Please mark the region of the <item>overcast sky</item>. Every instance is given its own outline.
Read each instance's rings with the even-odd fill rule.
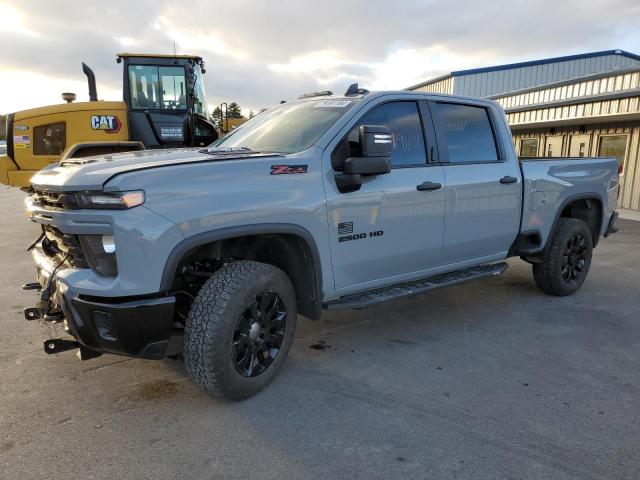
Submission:
[[[88,100],[86,81],[80,65],[83,60],[96,72],[99,98],[107,100],[121,99],[121,66],[115,63],[116,52],[171,53],[175,41],[177,52],[204,56],[207,66],[206,91],[211,107],[223,101],[236,101],[248,110],[267,107],[305,92],[329,89],[340,93],[353,81],[368,89],[399,89],[454,70],[617,48],[640,53],[640,2],[636,0],[512,0],[508,1],[348,0],[172,0],[114,0],[104,1],[0,0],[0,113],[60,102],[61,91],[74,91],[80,100]]]

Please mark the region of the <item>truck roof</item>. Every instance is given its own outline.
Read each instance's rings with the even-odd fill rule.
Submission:
[[[490,99],[459,95],[440,93],[423,92],[402,90],[381,90],[379,91],[368,91],[365,93],[350,95],[339,94],[313,95],[307,95],[299,97],[296,101],[319,100],[317,99],[330,100],[350,100],[367,98],[367,99],[390,95],[414,96],[418,97],[434,99],[456,99],[480,102],[491,104],[497,103]]]

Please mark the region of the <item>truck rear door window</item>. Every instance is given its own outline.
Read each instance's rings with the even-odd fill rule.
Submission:
[[[440,131],[445,141],[444,147],[448,155],[448,163],[464,163],[493,162],[498,161],[498,154],[494,134],[487,110],[482,107],[460,104],[436,102],[434,105]]]

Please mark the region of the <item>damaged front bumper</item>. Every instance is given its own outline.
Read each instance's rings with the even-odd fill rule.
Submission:
[[[63,323],[66,330],[75,340],[53,339],[44,342],[44,348],[47,353],[56,353],[80,347],[80,358],[87,359],[106,353],[149,359],[160,359],[165,357],[173,329],[173,321],[175,302],[175,296],[150,295],[123,298],[93,297],[75,293],[65,281],[65,277],[58,274],[37,244],[32,252],[37,266],[37,284],[28,284],[22,287],[30,290],[39,287],[39,300],[36,308],[25,309],[25,317],[30,320],[38,318],[56,323]]]

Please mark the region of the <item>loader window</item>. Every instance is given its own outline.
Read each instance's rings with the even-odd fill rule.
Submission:
[[[130,87],[132,108],[137,109],[160,109],[158,76],[158,67],[154,66],[130,65],[129,69]]]
[[[185,76],[185,71],[183,67],[159,67],[159,72],[161,83],[161,87],[162,109],[169,110],[186,110],[187,106]]]
[[[204,88],[203,83],[202,74],[199,68],[194,68],[195,76],[194,92],[195,94],[193,109],[194,113],[198,114],[207,115],[207,111]]]
[[[66,147],[66,124],[63,122],[59,122],[35,127],[33,130],[33,151],[34,155],[40,155],[57,156],[62,154]]]
[[[141,65],[130,65],[129,70],[132,109],[187,110],[187,91],[184,67],[164,67]]]

